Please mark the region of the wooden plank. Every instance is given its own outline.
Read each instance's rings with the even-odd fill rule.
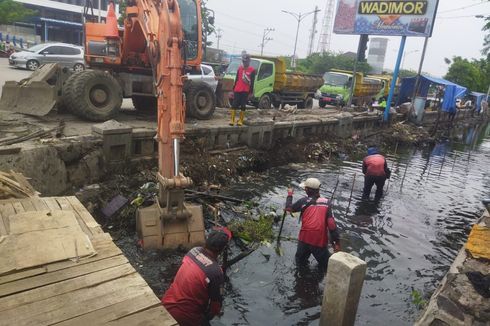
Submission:
[[[102,308],[80,316],[57,324],[57,326],[68,326],[91,325],[100,325],[111,321],[116,320],[135,313],[157,306],[162,304],[152,291],[145,291],[145,293],[121,302],[108,306]]]
[[[88,258],[82,258],[79,262],[71,261],[71,260],[53,263],[48,265],[32,269],[22,271],[11,274],[0,276],[0,284],[2,284],[49,272],[51,272],[85,264],[101,260],[120,255],[122,255],[122,253],[118,247],[114,244],[108,234],[103,234],[91,240],[98,255]]]
[[[104,260],[92,262],[80,265],[76,265],[72,267],[44,274],[34,276],[29,278],[3,284],[0,285],[0,297],[13,294],[62,281],[66,279],[72,278],[95,272],[101,270],[125,264],[129,261],[123,256],[116,256]]]
[[[166,310],[163,306],[158,306],[126,317],[107,323],[107,325],[130,326],[138,325],[153,326],[178,326],[178,324]]]
[[[88,228],[84,221],[83,221],[79,215],[73,208],[69,202],[63,197],[57,197],[55,198],[54,198],[62,210],[69,211],[73,212],[74,215],[77,220],[78,223],[82,229],[87,235],[92,236],[92,230]]]
[[[104,233],[104,232],[100,226],[95,220],[92,216],[85,208],[76,197],[72,196],[68,197],[65,197],[71,205],[74,211],[78,213],[89,229],[91,229],[94,234],[100,233]]]
[[[12,202],[5,202],[4,200],[4,202],[0,204],[0,215],[2,218],[2,222],[0,226],[1,230],[0,232],[2,232],[1,235],[5,235],[9,233],[9,230],[8,217],[15,214],[15,210],[12,204]]]
[[[37,210],[34,206],[30,199],[25,199],[20,202],[24,208],[25,211],[35,211]]]
[[[30,201],[34,206],[36,210],[47,210],[48,208],[48,207],[44,201],[43,202],[41,198],[34,197],[36,198],[30,198]]]
[[[47,269],[44,265],[43,267],[39,267],[28,269],[21,271],[17,271],[11,274],[8,274],[0,277],[0,284],[2,284],[25,278],[30,277],[37,275],[42,274],[47,272]]]
[[[122,277],[132,274],[136,272],[132,266],[128,263],[123,265],[117,266],[92,273],[75,278],[48,285],[43,287],[37,288],[10,296],[0,298],[0,312],[33,302],[39,302],[43,300],[87,287],[91,287]]]
[[[15,202],[14,200],[12,204],[14,208],[16,213],[21,213],[25,212],[25,210],[21,203],[20,204],[19,200],[16,200]]]
[[[48,206],[48,209],[53,210],[59,210],[61,209],[57,202],[56,202],[55,198],[49,197],[44,197],[46,198],[41,198],[44,203]]]
[[[50,325],[65,321],[120,302],[136,297],[142,293],[149,290],[145,281],[136,273],[107,282],[105,282],[93,287],[89,287],[70,292],[44,300],[23,305],[2,312],[2,317],[0,320],[0,325]]]

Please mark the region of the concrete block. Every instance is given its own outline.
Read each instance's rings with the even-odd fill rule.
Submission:
[[[269,149],[272,145],[272,134],[274,127],[274,121],[264,120],[266,121],[260,121],[251,125],[248,125],[247,130],[247,134],[244,136],[246,140],[245,144],[252,148]]]
[[[132,127],[120,123],[114,120],[110,120],[103,123],[92,126],[92,131],[94,135],[102,137],[103,141],[103,151],[106,162],[111,163],[123,161],[130,157],[131,153],[132,131]]]
[[[356,314],[367,266],[364,261],[352,255],[343,252],[339,252],[332,255],[329,260],[320,320],[320,326],[332,325],[333,326],[349,326],[355,324]]]
[[[336,133],[338,137],[345,138],[349,137],[352,135],[353,125],[353,116],[349,113],[343,113],[337,117],[338,120],[337,129]]]
[[[155,154],[157,146],[155,140],[156,131],[150,129],[142,128],[137,128],[132,131],[132,135],[131,156],[151,156]]]

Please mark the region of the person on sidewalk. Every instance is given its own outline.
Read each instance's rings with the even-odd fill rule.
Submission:
[[[180,326],[198,326],[209,325],[209,321],[215,316],[220,314],[222,305],[222,297],[224,280],[224,274],[217,260],[219,255],[225,250],[232,236],[231,232],[226,228],[221,228],[211,231],[206,240],[204,247],[196,247],[190,250],[184,257],[181,265],[175,277],[173,282],[165,293],[161,300],[164,306]]]
[[[242,56],[242,65],[239,67],[236,75],[234,87],[233,86],[234,96],[231,111],[231,119],[230,124],[231,126],[235,125],[236,110],[240,108],[239,119],[236,124],[238,126],[242,126],[244,122],[246,105],[249,99],[253,94],[254,82],[256,73],[254,68],[250,66],[251,59],[249,54],[244,53]]]
[[[369,154],[363,159],[362,169],[364,176],[364,186],[362,198],[365,199],[369,199],[372,187],[376,184],[375,200],[380,200],[383,194],[383,189],[386,179],[390,177],[391,173],[387,165],[386,159],[383,155],[379,154],[378,149],[374,146],[369,147],[367,153]]]
[[[301,227],[298,239],[298,244],[295,259],[297,265],[301,267],[307,265],[310,255],[314,256],[318,263],[320,268],[326,270],[330,255],[328,248],[329,232],[331,237],[331,242],[335,252],[340,251],[340,240],[333,213],[332,206],[329,200],[320,196],[319,190],[321,185],[320,181],[315,178],[309,178],[299,186],[305,189],[306,196],[300,199],[293,204],[293,190],[289,187],[286,203],[286,210],[293,212],[300,212]]]

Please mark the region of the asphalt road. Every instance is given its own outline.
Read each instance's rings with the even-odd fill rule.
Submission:
[[[6,58],[0,58],[0,86],[4,87],[3,86],[6,81],[13,80],[18,81],[29,76],[32,72],[28,70],[21,69],[15,68],[11,68],[8,63],[8,59]],[[1,87],[0,89],[0,96],[1,94]]]

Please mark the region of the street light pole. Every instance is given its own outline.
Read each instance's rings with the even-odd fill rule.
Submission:
[[[311,14],[320,11],[317,9],[310,12],[303,14],[299,13],[295,13],[283,10],[280,10],[284,13],[286,13],[294,17],[297,21],[297,28],[295,42],[294,47],[292,65],[290,65],[294,68],[296,68],[296,54],[297,44],[300,26],[302,20]]]
[[[413,53],[419,52],[419,50],[415,50],[411,51],[405,52],[403,58],[400,70],[403,70],[404,68],[404,63],[407,55]]]

